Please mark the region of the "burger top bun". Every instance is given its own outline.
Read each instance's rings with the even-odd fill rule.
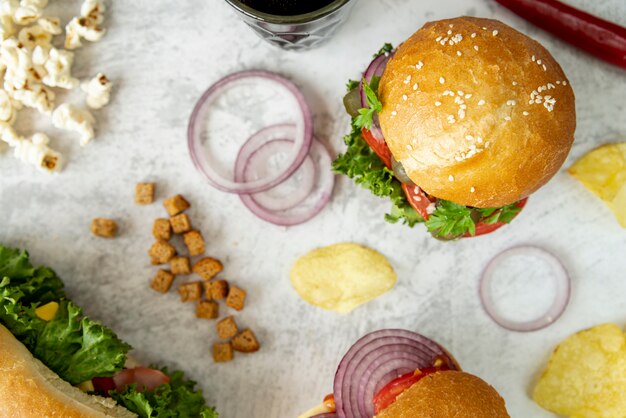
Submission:
[[[495,389],[479,378],[463,372],[451,371],[445,371],[426,376],[400,394],[394,403],[379,413],[375,418],[509,418],[504,401]]]
[[[513,203],[529,195],[547,182],[561,167],[573,142],[575,127],[575,100],[571,86],[561,68],[548,51],[537,42],[499,21],[469,17],[429,22],[402,44],[388,63],[379,85],[379,95],[383,108],[379,115],[381,127],[394,158],[401,163],[414,183],[435,197],[474,207],[498,207]]]

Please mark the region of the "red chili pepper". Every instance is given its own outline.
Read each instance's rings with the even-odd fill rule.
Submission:
[[[611,22],[601,19],[556,0],[495,0],[499,3],[530,22],[567,42],[588,52],[605,61],[626,69],[626,28]]]

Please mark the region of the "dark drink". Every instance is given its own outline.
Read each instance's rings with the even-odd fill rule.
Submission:
[[[270,14],[284,16],[290,16],[303,14],[312,12],[333,3],[334,0],[239,0],[244,4],[260,12]]]

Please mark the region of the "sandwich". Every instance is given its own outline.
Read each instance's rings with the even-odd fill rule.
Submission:
[[[468,17],[461,17],[427,23],[396,49],[387,43],[376,55],[360,81],[350,81],[344,104],[352,119],[352,132],[344,138],[347,148],[333,163],[334,172],[346,175],[378,196],[390,198],[392,206],[385,220],[394,223],[399,221],[412,226],[422,222],[434,237],[445,240],[488,234],[511,222],[523,208],[529,195],[549,181],[561,167],[573,143],[576,122],[574,93],[561,67],[544,47],[529,37],[496,20]]]
[[[390,329],[372,332],[362,338],[350,348],[339,364],[335,377],[333,394],[327,396],[323,403],[299,416],[299,418],[451,418],[456,417],[479,418],[509,418],[504,400],[494,388],[478,377],[462,371],[454,358],[439,344],[423,336],[407,330]]]
[[[128,355],[131,347],[117,337],[113,331],[84,315],[81,308],[67,298],[60,278],[49,268],[32,266],[27,252],[0,246],[0,416],[39,417],[152,417],[157,416],[218,418],[214,408],[207,406],[201,391],[195,388],[195,382],[185,379],[182,372],[170,372],[166,369],[137,366]]]

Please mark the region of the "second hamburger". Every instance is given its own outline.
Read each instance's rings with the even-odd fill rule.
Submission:
[[[393,202],[392,210],[386,217],[389,222],[402,221],[411,226],[422,221],[433,236],[443,239],[452,239],[489,233],[510,222],[522,209],[528,196],[549,181],[562,165],[572,145],[576,123],[574,93],[564,72],[549,52],[537,42],[499,21],[468,17],[429,22],[395,50],[388,44],[376,55],[360,82],[350,82],[344,104],[352,118],[353,132],[344,139],[349,148],[334,163],[334,171],[347,175],[379,196],[388,196]]]

